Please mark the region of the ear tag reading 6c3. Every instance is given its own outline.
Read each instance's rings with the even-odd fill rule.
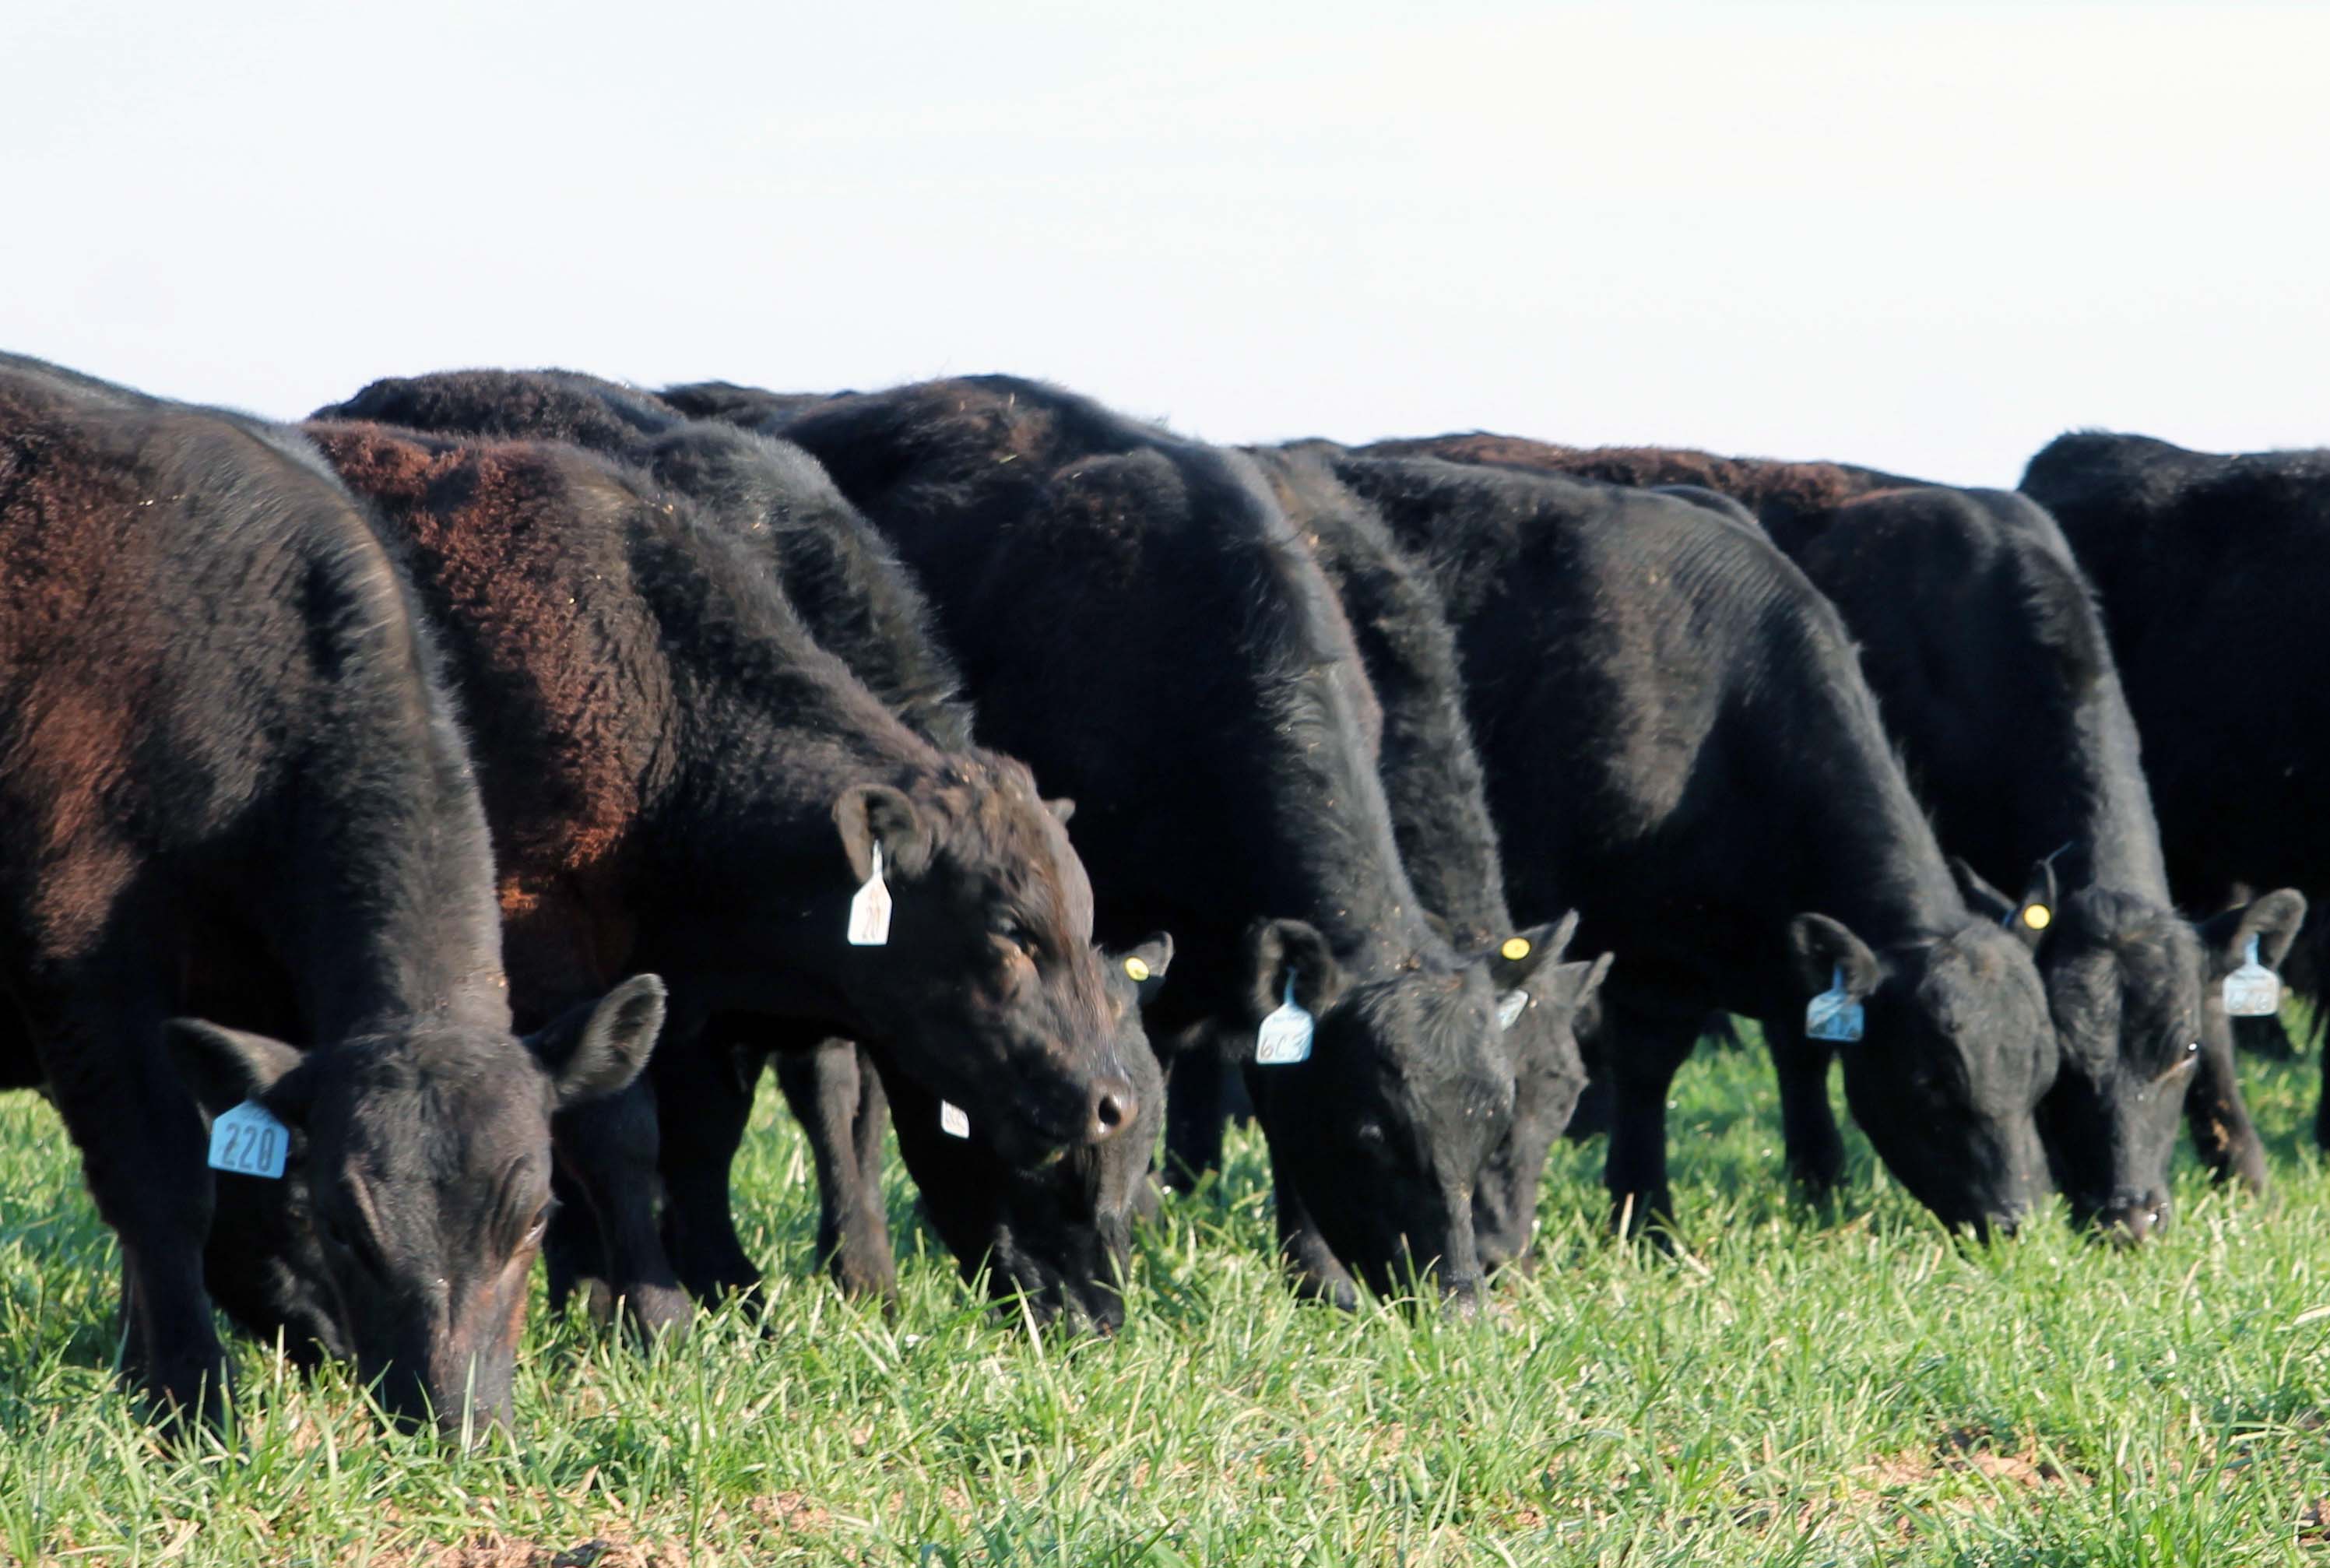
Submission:
[[[1302,1062],[1311,1056],[1314,1026],[1313,1016],[1294,1002],[1294,982],[1291,974],[1286,984],[1283,1003],[1264,1019],[1257,1034],[1255,1060],[1258,1066],[1290,1065]]]
[[[2280,998],[2280,984],[2275,972],[2259,962],[2259,938],[2252,935],[2247,941],[2246,962],[2225,978],[2223,984],[2223,1005],[2229,1016],[2268,1016],[2278,1012]]]
[[[893,907],[892,898],[883,879],[883,862],[880,844],[872,846],[870,876],[854,896],[850,904],[847,936],[849,945],[864,946],[886,946]]]
[[[1833,968],[1832,988],[1811,998],[1806,1010],[1805,1031],[1807,1038],[1819,1041],[1850,1042],[1863,1039],[1864,1012],[1862,1005],[1849,995],[1842,985],[1841,966]]]
[[[280,1179],[285,1170],[290,1139],[287,1127],[270,1111],[256,1101],[247,1101],[218,1117],[213,1124],[207,1163],[213,1169],[268,1179]]]
[[[1499,999],[1496,1011],[1497,1019],[1501,1031],[1509,1031],[1522,1014],[1529,1003],[1530,999],[1527,991],[1517,989],[1502,993]]]
[[[970,1135],[970,1124],[967,1112],[950,1102],[942,1101],[940,1110],[940,1125],[943,1133],[955,1137],[967,1139]]]

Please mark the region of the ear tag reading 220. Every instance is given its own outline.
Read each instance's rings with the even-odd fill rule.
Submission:
[[[2276,973],[2259,963],[2259,938],[2253,935],[2248,939],[2245,963],[2227,976],[2223,984],[2223,1005],[2229,1016],[2269,1016],[2278,1012],[2280,985]]]
[[[213,1169],[268,1179],[280,1179],[285,1170],[290,1139],[287,1128],[271,1112],[256,1101],[247,1101],[218,1117],[213,1125],[207,1164]]]
[[[877,842],[872,846],[870,876],[853,897],[849,908],[848,940],[853,946],[886,946],[892,913],[892,898],[882,878],[882,850]]]
[[[970,1124],[967,1114],[962,1108],[950,1102],[941,1101],[940,1124],[942,1131],[952,1136],[967,1139],[970,1135]]]
[[[1307,1060],[1312,1051],[1314,1021],[1312,1015],[1294,1002],[1294,982],[1291,974],[1286,984],[1283,1003],[1264,1019],[1257,1034],[1255,1060],[1258,1066],[1290,1065]]]
[[[1832,988],[1813,997],[1807,1006],[1805,1023],[1806,1037],[1813,1040],[1850,1042],[1863,1039],[1864,1012],[1862,1005],[1849,995],[1843,988],[1841,967],[1833,968]]]

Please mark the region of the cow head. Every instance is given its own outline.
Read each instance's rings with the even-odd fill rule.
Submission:
[[[2046,1172],[2033,1111],[2055,1076],[2057,1051],[2043,991],[2027,949],[1995,923],[1975,917],[1944,936],[1899,943],[1875,952],[1841,923],[1825,916],[1804,913],[1790,923],[1789,941],[1799,980],[1808,998],[1838,984],[1865,1009],[1862,1038],[1838,1045],[1852,1113],[1898,1180],[1945,1222],[1975,1230],[2013,1229],[2042,1187]]]
[[[973,1120],[970,1137],[949,1136],[940,1126],[937,1098],[911,1082],[892,1085],[892,1104],[901,1150],[921,1192],[923,1211],[970,1278],[983,1267],[998,1297],[1014,1297],[1037,1322],[1062,1320],[1105,1333],[1121,1326],[1125,1313],[1121,1286],[1130,1253],[1132,1220],[1163,1121],[1163,1079],[1141,1023],[1141,1005],[1163,984],[1174,952],[1171,938],[1160,934],[1104,959],[1115,1065],[1133,1088],[1140,1111],[1123,1135],[1075,1149],[1037,1171],[1014,1169],[998,1155]]]
[[[2060,1075],[2039,1108],[2039,1126],[2057,1184],[2069,1200],[2075,1219],[2129,1245],[2142,1241],[2170,1215],[2169,1169],[2194,1071],[2212,1045],[2229,1054],[2231,1032],[2220,993],[2223,978],[2244,962],[2249,938],[2259,939],[2261,962],[2276,965],[2294,938],[2306,909],[2302,896],[2285,889],[2224,913],[2200,930],[2155,901],[2091,886],[2063,893],[2053,864],[2034,866],[2020,899],[2008,899],[1962,861],[1953,867],[1972,907],[2019,937],[2035,955],[2061,1050]]]
[[[1109,1141],[1132,1131],[1143,1105],[1117,1058],[1106,985],[1092,940],[1093,901],[1088,879],[1064,832],[1069,803],[1040,801],[1025,767],[1002,758],[959,759],[906,787],[863,783],[841,793],[833,813],[852,886],[863,889],[879,874],[893,906],[885,942],[848,947],[838,971],[872,1036],[883,1040],[905,1074],[965,1110],[1004,1159],[1031,1166],[1068,1147]]]
[[[1277,1170],[1290,1181],[1331,1252],[1379,1294],[1397,1294],[1420,1276],[1435,1275],[1443,1292],[1467,1301],[1477,1292],[1482,1269],[1472,1222],[1473,1191],[1483,1164],[1511,1126],[1515,1075],[1496,1016],[1500,992],[1530,985],[1549,954],[1539,948],[1492,979],[1489,963],[1418,956],[1386,974],[1365,976],[1347,969],[1315,927],[1292,919],[1262,923],[1250,938],[1250,1020],[1258,1028],[1289,996],[1313,1019],[1311,1054],[1299,1063],[1250,1066],[1246,1079]]]
[[[1577,924],[1573,912],[1554,924],[1502,939],[1484,955],[1498,990],[1498,1019],[1516,1077],[1512,1125],[1484,1161],[1473,1200],[1476,1241],[1483,1269],[1492,1269],[1525,1255],[1534,1236],[1538,1199],[1547,1151],[1568,1123],[1586,1079],[1576,1032],[1579,1016],[1595,997],[1612,961],[1608,953],[1588,962],[1559,962]]]
[[[351,1040],[307,1054],[273,1040],[188,1019],[172,1022],[168,1042],[182,1078],[213,1117],[253,1100],[289,1131],[290,1154],[281,1180],[222,1174],[206,1270],[221,1302],[242,1325],[306,1356],[318,1350],[349,1356],[391,1414],[413,1421],[431,1416],[448,1432],[509,1421],[513,1369],[531,1267],[550,1213],[551,1117],[557,1109],[622,1090],[641,1070],[661,1024],[665,992],[655,976],[639,976],[523,1041],[488,1030],[437,1025]]]

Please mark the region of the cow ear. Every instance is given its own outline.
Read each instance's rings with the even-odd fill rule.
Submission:
[[[1136,984],[1138,1003],[1146,1006],[1163,984],[1175,951],[1175,944],[1169,933],[1154,933],[1140,943],[1113,956],[1113,962]]]
[[[930,837],[912,800],[903,792],[887,784],[859,784],[844,791],[837,800],[833,815],[856,881],[863,884],[873,876],[873,849],[880,845],[886,878],[894,871],[903,877],[914,877],[927,869],[931,852]]]
[[[303,1060],[302,1053],[292,1046],[263,1035],[230,1029],[198,1019],[184,1018],[169,1020],[165,1026],[166,1049],[178,1075],[208,1115],[217,1116],[244,1102],[268,1097]],[[304,1107],[304,1097],[286,1093],[270,1100],[270,1108],[287,1121]]]
[[[644,974],[626,981],[595,1003],[577,1005],[528,1038],[526,1042],[553,1080],[558,1107],[562,1109],[615,1094],[629,1087],[645,1067],[662,1025],[666,1010],[666,987],[658,976]]]
[[[1948,860],[1949,868],[1963,897],[1975,913],[2001,925],[2007,924],[2016,909],[2015,904],[1984,879],[1962,857],[1951,856]]]
[[[1576,930],[1578,917],[1575,910],[1565,913],[1558,921],[1543,924],[1501,938],[1486,957],[1492,984],[1500,994],[1523,986],[1544,965],[1558,961]]]
[[[1257,1024],[1286,999],[1288,983],[1292,979],[1294,1002],[1315,1017],[1331,1008],[1346,989],[1347,978],[1323,935],[1309,923],[1293,918],[1263,922],[1255,927],[1250,939],[1252,984],[1249,998],[1252,1022]]]
[[[1614,954],[1605,953],[1591,960],[1567,963],[1557,965],[1552,972],[1554,994],[1573,1016],[1584,1011],[1595,998],[1613,965]]]
[[[1071,798],[1061,797],[1045,801],[1045,804],[1058,822],[1065,826],[1071,822],[1076,808],[1076,803]]]
[[[2308,907],[2302,893],[2284,888],[2220,913],[2202,924],[2199,927],[2214,978],[2230,974],[2247,961],[2247,944],[2253,936],[2259,941],[2259,963],[2278,970],[2301,927]]]
[[[1801,985],[1809,995],[1825,993],[1840,981],[1846,994],[1855,999],[1864,998],[1875,990],[1882,976],[1877,955],[1860,938],[1840,922],[1822,914],[1800,914],[1790,922],[1787,938]]]

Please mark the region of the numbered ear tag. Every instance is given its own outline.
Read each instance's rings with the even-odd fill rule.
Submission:
[[[2223,1004],[2229,1016],[2268,1016],[2278,1012],[2280,998],[2280,984],[2275,972],[2259,963],[2259,939],[2254,935],[2248,939],[2245,963],[2227,976],[2223,983]]]
[[[1850,996],[1843,987],[1841,967],[1833,968],[1832,988],[1811,998],[1806,1010],[1805,1031],[1807,1038],[1820,1041],[1851,1042],[1863,1039],[1864,1013],[1862,1004]]]
[[[1264,1018],[1257,1034],[1255,1060],[1259,1066],[1289,1065],[1302,1062],[1311,1056],[1314,1026],[1313,1017],[1293,1001],[1293,978],[1289,976],[1282,1006]]]
[[[870,877],[853,897],[849,908],[848,940],[850,945],[865,946],[886,946],[894,903],[882,876],[882,851],[878,842],[872,847]]]
[[[970,1135],[970,1124],[967,1112],[950,1102],[942,1101],[940,1110],[940,1125],[942,1131],[952,1136],[967,1139]]]
[[[288,1129],[272,1113],[256,1101],[247,1101],[218,1117],[213,1124],[207,1163],[213,1169],[268,1179],[280,1179],[285,1170],[290,1140]]]
[[[1520,1018],[1529,1003],[1530,998],[1525,990],[1515,989],[1502,994],[1498,1001],[1496,1014],[1501,1031],[1509,1031]]]

